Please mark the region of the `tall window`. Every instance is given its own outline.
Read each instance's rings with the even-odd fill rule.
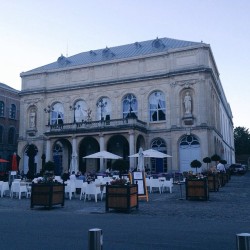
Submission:
[[[56,103],[53,107],[52,111],[51,112],[51,124],[54,125],[63,125],[64,117],[64,111],[63,107],[61,103]]]
[[[85,101],[81,100],[75,103],[74,111],[75,119],[76,122],[81,122],[87,120],[87,103]]]
[[[0,101],[0,117],[4,117],[4,108],[5,106],[3,101]]]
[[[150,121],[161,121],[166,119],[166,107],[165,96],[162,92],[158,91],[154,91],[149,97],[149,105]]]
[[[0,126],[0,143],[3,143],[3,126]]]
[[[111,106],[111,102],[109,98],[107,97],[103,97],[99,98],[99,99],[96,104],[97,108],[97,119],[100,120],[110,120],[111,116],[112,107]]]
[[[11,119],[15,119],[16,117],[16,107],[13,103],[12,105],[11,103],[9,116]]]
[[[9,129],[8,136],[8,144],[9,144],[13,145],[15,141],[15,130],[13,127]]]
[[[136,98],[133,94],[127,94],[123,99],[123,118],[137,118],[137,114],[138,106]]]

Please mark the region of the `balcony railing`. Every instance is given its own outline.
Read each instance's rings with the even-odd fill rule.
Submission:
[[[139,120],[135,118],[127,118],[123,119],[119,119],[96,121],[86,121],[73,123],[55,124],[51,125],[47,125],[47,130],[46,134],[55,133],[66,133],[75,132],[73,133],[81,132],[98,131],[126,129],[134,128],[142,131],[146,131],[147,129],[147,123]]]

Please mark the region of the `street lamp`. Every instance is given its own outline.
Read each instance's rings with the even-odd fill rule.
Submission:
[[[135,113],[130,112],[134,110],[132,108],[132,104],[136,103],[135,102],[135,99],[134,99],[133,95],[129,95],[127,99],[127,101],[129,105],[129,111],[128,118],[131,118],[136,117]]]
[[[97,104],[97,107],[101,109],[101,121],[104,120],[103,117],[103,113],[104,109],[107,105],[107,101],[103,101],[105,100],[102,98],[97,102],[96,106]]]
[[[74,112],[74,124],[76,122],[75,117],[75,110],[78,108],[75,106],[70,106],[70,110],[73,110]],[[79,109],[79,104],[78,107]]]
[[[48,126],[50,126],[50,113],[55,109],[49,105],[48,106],[47,108],[44,108],[44,112],[47,113],[48,113]]]

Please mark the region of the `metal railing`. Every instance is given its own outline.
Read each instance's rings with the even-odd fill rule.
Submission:
[[[47,125],[47,133],[54,132],[73,132],[81,131],[81,132],[85,130],[87,131],[92,130],[106,130],[122,128],[128,128],[135,127],[141,130],[146,130],[147,128],[147,123],[134,118],[127,118],[123,119],[104,120],[94,121],[87,121],[71,123],[55,124]]]

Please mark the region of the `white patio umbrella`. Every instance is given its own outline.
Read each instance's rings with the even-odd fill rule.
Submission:
[[[96,153],[83,157],[84,158],[92,158],[107,159],[119,159],[123,158],[119,156],[114,154],[107,151],[101,151]]]
[[[144,151],[143,150],[144,157],[159,158],[161,158],[172,157],[172,156],[158,151],[153,149],[149,149]]]
[[[73,151],[71,160],[70,165],[70,173],[72,173],[74,171],[76,173],[80,170],[78,170],[77,155],[75,151],[74,153]]]
[[[149,149],[147,150],[146,150],[142,152],[144,157],[153,158],[160,158],[173,157],[169,155],[158,151],[153,149]],[[139,153],[135,153],[137,154],[130,155],[129,157],[139,157]]]

